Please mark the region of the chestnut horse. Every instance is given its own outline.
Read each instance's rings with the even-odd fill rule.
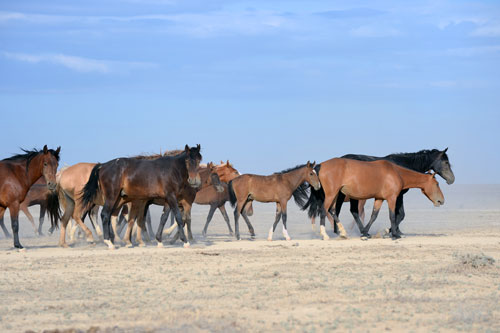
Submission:
[[[8,208],[10,212],[12,229],[14,237],[14,247],[22,250],[23,248],[19,241],[19,223],[18,218],[21,201],[23,202],[29,189],[42,175],[46,181],[48,189],[53,193],[49,198],[48,212],[52,225],[57,225],[59,214],[59,205],[56,193],[56,180],[55,178],[59,160],[60,146],[56,150],[48,149],[46,144],[41,151],[34,149],[30,151],[23,149],[24,154],[19,154],[0,161],[0,214],[4,214],[5,210]]]
[[[436,173],[446,180],[447,184],[453,184],[455,177],[451,168],[448,157],[446,153],[448,149],[448,148],[442,151],[437,149],[427,150],[423,150],[413,153],[400,153],[392,154],[382,157],[368,156],[370,155],[348,154],[341,157],[355,160],[366,161],[386,160],[394,163],[400,166],[422,173],[432,171]],[[323,221],[326,215],[321,214],[324,198],[323,188],[318,191],[311,190],[311,195],[308,203],[309,209],[308,215],[312,218],[312,222],[314,225],[314,217],[320,214]],[[336,215],[339,216],[343,201],[351,201],[351,214],[360,216],[362,221],[364,218],[364,208],[365,200],[350,199],[341,193],[337,198],[336,205]],[[396,202],[397,220],[397,227],[400,234],[399,225],[404,218],[405,214],[404,210],[403,197],[408,189],[401,191]],[[320,174],[321,163],[316,166],[316,171]],[[337,232],[336,224],[333,229]]]
[[[238,219],[241,213],[246,222],[252,237],[255,236],[254,230],[244,210],[246,204],[254,200],[261,202],[276,202],[276,218],[274,223],[269,231],[268,240],[272,241],[272,236],[281,217],[283,224],[283,235],[287,241],[291,239],[287,231],[286,223],[287,219],[287,203],[293,195],[297,204],[302,207],[307,196],[301,185],[306,182],[317,190],[322,186],[314,169],[315,163],[311,164],[308,160],[307,164],[299,166],[268,176],[264,176],[249,174],[242,175],[230,181],[228,186],[231,206],[236,206],[234,213],[236,239],[240,239]]]
[[[97,164],[92,170],[90,177],[83,190],[81,198],[84,207],[90,209],[94,204],[102,205],[101,217],[103,226],[104,241],[111,250],[115,248],[113,244],[114,236],[110,227],[110,219],[113,212],[117,210],[125,203],[136,200],[142,200],[147,201],[157,199],[164,199],[174,211],[177,222],[179,226],[181,240],[185,243],[185,247],[189,245],[183,230],[184,224],[178,207],[177,194],[181,192],[184,187],[190,186],[195,188],[201,186],[201,181],[198,171],[198,167],[202,157],[200,153],[200,144],[195,148],[190,148],[186,145],[183,153],[172,157],[166,156],[151,160],[145,160],[133,158],[118,158],[102,164]]]
[[[396,201],[402,191],[411,188],[420,188],[425,195],[437,206],[444,204],[444,197],[433,174],[425,174],[401,167],[388,161],[382,160],[367,162],[341,158],[334,158],[322,163],[319,176],[325,196],[323,204],[323,212],[332,223],[337,223],[341,232],[341,236],[346,237],[345,231],[335,212],[336,200],[340,194],[359,200],[375,198],[374,208],[369,222],[365,228],[357,215],[353,214],[363,236],[368,236],[369,228],[376,218],[384,200],[388,201],[392,238],[401,238],[396,226],[397,220]],[[324,220],[322,220],[320,231],[324,240],[329,239],[324,227]],[[332,217],[330,213],[331,209],[334,213]]]

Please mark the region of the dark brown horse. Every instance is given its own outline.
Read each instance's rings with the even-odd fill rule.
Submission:
[[[380,207],[385,199],[388,203],[392,234],[393,238],[401,238],[396,227],[396,202],[398,197],[403,190],[413,188],[420,188],[425,195],[437,206],[444,204],[444,197],[433,174],[425,174],[401,167],[388,161],[382,160],[367,162],[341,158],[334,158],[322,163],[319,177],[325,194],[323,212],[331,222],[337,224],[343,237],[346,237],[346,233],[335,212],[336,199],[341,194],[357,200],[375,198],[373,211],[368,225],[364,228],[358,216],[353,214],[363,236],[368,236],[368,230],[377,217]],[[329,238],[325,231],[323,219],[320,232],[325,240]],[[334,211],[333,217],[329,211]]]
[[[262,176],[250,174],[245,174],[238,177],[229,182],[229,190],[230,202],[233,207],[236,205],[234,213],[236,239],[240,239],[238,220],[241,213],[246,222],[252,237],[255,236],[254,230],[244,210],[246,204],[254,200],[261,202],[276,202],[276,218],[274,223],[269,231],[268,240],[271,241],[273,234],[278,223],[281,217],[283,222],[283,235],[286,240],[290,240],[286,225],[287,217],[287,203],[293,195],[297,204],[302,207],[307,196],[301,185],[306,182],[317,190],[322,186],[314,169],[315,163],[306,162],[307,164],[290,169],[268,176]]]
[[[186,145],[183,153],[172,157],[162,157],[152,160],[147,160],[132,158],[118,158],[102,164],[98,164],[93,168],[89,179],[83,190],[81,198],[84,206],[90,208],[95,204],[102,205],[101,217],[103,226],[104,241],[111,250],[115,248],[113,244],[114,236],[110,227],[110,219],[113,212],[118,211],[123,204],[134,200],[147,201],[158,199],[164,199],[174,211],[177,222],[179,224],[180,236],[183,242],[189,245],[183,231],[184,224],[178,206],[177,195],[184,187],[191,186],[196,188],[202,184],[198,171],[198,167],[201,160],[200,147],[190,148]]]
[[[49,199],[49,203],[48,212],[51,219],[52,225],[56,225],[59,214],[59,205],[56,192],[56,174],[59,158],[60,146],[56,150],[48,149],[46,144],[41,151],[34,149],[30,151],[25,149],[23,154],[19,154],[0,161],[0,214],[4,214],[5,210],[9,208],[14,239],[14,246],[19,249],[24,249],[19,240],[19,223],[18,218],[21,201],[23,202],[29,189],[42,175],[46,179],[47,186],[53,194]]]
[[[211,163],[206,166],[200,166],[199,169],[201,184],[197,189],[190,186],[185,187],[177,194],[177,198],[182,214],[182,218],[184,222],[189,241],[193,239],[191,228],[191,209],[194,198],[198,189],[209,187],[213,188],[217,191],[223,191],[215,166]],[[136,218],[137,220],[138,229],[137,239],[139,245],[143,245],[141,237],[141,230],[145,229],[144,219],[145,213],[150,204],[160,205],[165,207],[170,208],[165,200],[160,198],[156,198],[147,202],[143,201],[132,201],[131,203],[128,226],[125,238],[128,246],[132,246],[131,239],[132,226]],[[156,239],[157,239],[159,247],[163,246],[162,241],[163,228],[166,221],[165,218],[159,225]],[[176,236],[172,243],[178,238]]]

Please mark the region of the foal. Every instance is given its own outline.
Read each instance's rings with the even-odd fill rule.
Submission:
[[[314,168],[315,162],[312,164],[308,161],[306,165],[299,166],[285,171],[268,176],[264,176],[249,174],[245,174],[230,181],[228,186],[231,205],[236,207],[234,214],[236,239],[240,239],[238,219],[241,213],[246,222],[252,237],[255,236],[254,230],[250,222],[244,209],[247,203],[256,200],[260,202],[276,202],[276,218],[274,223],[269,231],[268,240],[272,241],[272,236],[281,217],[283,220],[283,235],[287,241],[291,239],[287,231],[286,223],[287,217],[287,203],[292,195],[299,206],[303,206],[306,193],[300,185],[307,182],[317,190],[321,187],[320,181]]]
[[[375,220],[384,200],[388,202],[391,224],[391,231],[393,239],[401,237],[396,226],[396,201],[402,190],[413,188],[420,188],[425,195],[437,206],[444,204],[444,198],[434,174],[425,174],[401,167],[393,163],[383,160],[367,162],[341,158],[335,158],[322,163],[321,172],[319,176],[325,195],[323,211],[332,223],[338,223],[341,230],[345,232],[335,212],[336,198],[341,194],[359,200],[375,198],[374,208],[369,223],[364,228],[358,214],[353,214],[363,236],[368,236],[369,229]],[[322,219],[321,234],[325,240],[329,238],[325,232],[324,221]],[[334,213],[332,218],[330,213],[331,209]]]

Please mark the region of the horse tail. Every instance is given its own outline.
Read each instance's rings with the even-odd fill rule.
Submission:
[[[235,207],[237,200],[233,187],[232,180],[228,183],[228,191],[229,195],[230,203],[232,207]]]
[[[100,162],[94,166],[92,170],[88,181],[85,185],[81,193],[80,199],[86,212],[90,210],[97,195],[99,188],[99,171],[101,166]]]
[[[47,197],[47,208],[46,210],[51,222],[51,228],[52,230],[59,227],[58,226],[59,221],[61,218],[61,214],[58,191],[54,192],[49,192],[48,196]]]
[[[293,194],[294,200],[297,205],[302,209],[306,209],[303,207],[307,204],[308,196],[308,189],[310,185],[306,183],[302,183],[302,184],[298,186],[292,194]]]
[[[306,204],[302,207],[301,206],[302,210],[304,210],[308,209],[308,215],[310,218],[315,217],[320,215],[321,210],[322,210],[325,198],[325,194],[322,186],[319,190],[315,190],[315,189],[311,187],[310,191],[310,195],[308,200]]]

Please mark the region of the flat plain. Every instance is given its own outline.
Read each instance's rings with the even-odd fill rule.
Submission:
[[[406,217],[400,229],[407,235],[401,240],[379,237],[389,225],[386,203],[371,231],[374,237],[366,241],[360,239],[346,204],[340,217],[350,236],[347,240],[339,240],[327,225],[331,239],[325,242],[312,230],[307,215],[290,202],[288,227],[292,240],[284,241],[279,224],[272,242],[266,241],[267,233],[274,219],[275,204],[255,204],[251,220],[257,233],[256,240],[250,239],[246,226],[240,224],[243,239],[239,242],[230,236],[220,213],[216,212],[205,239],[200,235],[209,208],[195,205],[193,212],[194,243],[187,250],[179,243],[158,248],[153,241],[145,247],[107,249],[102,242],[90,246],[82,238],[67,249],[57,247],[58,231],[52,236],[35,237],[27,218],[21,217],[21,241],[28,251],[18,253],[12,246],[12,240],[0,235],[0,332],[45,331],[175,332],[182,331],[329,331],[333,330],[361,332],[390,331],[440,332],[455,331],[500,331],[500,185],[441,185],[447,202],[437,209],[417,190],[413,190],[405,197]],[[154,227],[158,222],[161,208],[153,207]],[[370,201],[367,205],[367,220],[372,209]],[[38,209],[30,208],[36,219]],[[10,218],[6,215],[6,225],[10,228]]]

